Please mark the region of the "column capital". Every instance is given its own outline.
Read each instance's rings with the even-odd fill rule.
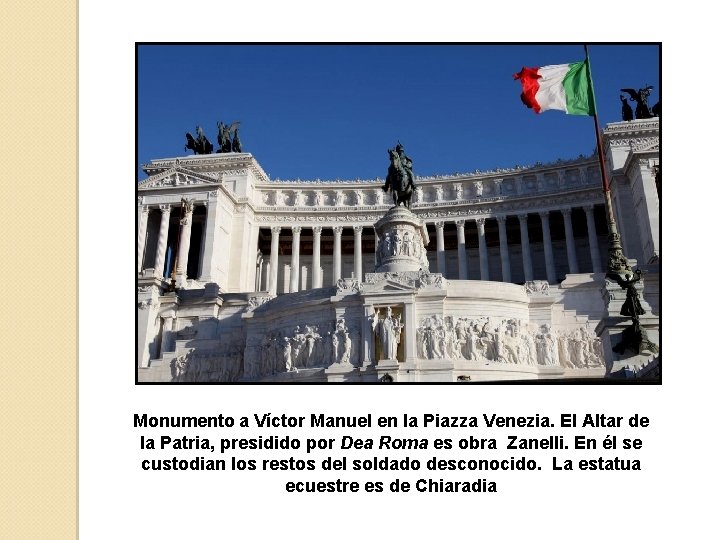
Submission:
[[[465,220],[463,219],[459,219],[461,220],[455,220],[455,223],[457,227],[459,227],[464,228],[465,224]]]
[[[495,216],[495,218],[498,222],[499,223],[503,223],[503,225],[506,221],[507,217],[506,215],[497,215],[499,216]]]
[[[137,202],[138,206],[141,206],[143,202],[144,197],[142,196],[137,196]]]
[[[542,210],[544,211],[539,211],[538,214],[539,214],[541,218],[546,219],[549,217],[550,211],[546,210]]]
[[[526,223],[528,218],[528,214],[526,213],[520,213],[522,214],[517,214],[517,216],[520,221],[521,222]]]
[[[484,217],[480,217],[475,220],[478,227],[479,228],[484,228],[485,222],[486,222],[486,218]]]
[[[313,225],[312,230],[314,235],[320,235],[322,231],[323,227],[318,225],[314,226]]]
[[[561,212],[564,217],[570,217],[572,209],[570,208],[563,208],[559,210],[561,211]]]
[[[171,209],[171,205],[169,204],[160,204],[159,207],[163,214],[164,213],[170,213]]]
[[[187,212],[193,212],[194,205],[195,203],[194,199],[188,199],[185,198],[181,199],[181,205],[186,211]]]
[[[149,213],[149,209],[148,205],[141,205],[140,209],[142,214],[147,214]]]
[[[364,227],[361,225],[355,225],[354,224],[353,229],[356,235],[357,234],[361,233]]]
[[[436,229],[444,229],[445,222],[443,221],[438,221],[434,222]]]
[[[297,226],[292,226],[291,230],[292,230],[293,235],[299,235],[303,227],[295,225]]]
[[[278,226],[274,226],[272,227],[271,228],[271,234],[274,236],[278,236],[280,233],[282,229],[282,227]]]
[[[333,226],[332,229],[335,235],[341,235],[344,227],[340,225],[335,225],[337,226]]]
[[[594,204],[586,204],[588,205],[583,205],[583,210],[587,213],[595,212],[594,211]]]

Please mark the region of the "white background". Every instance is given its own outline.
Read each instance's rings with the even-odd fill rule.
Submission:
[[[451,1],[425,8],[375,4],[266,2],[264,7],[192,2],[127,2],[117,4],[82,2],[80,17],[80,242],[81,263],[80,528],[82,539],[135,538],[230,538],[234,537],[359,538],[399,535],[421,538],[461,535],[548,538],[712,537],[711,520],[717,475],[714,458],[717,348],[709,307],[716,301],[709,267],[714,265],[712,209],[717,192],[717,174],[708,145],[717,131],[711,105],[685,88],[692,73],[695,82],[715,80],[697,51],[709,50],[693,39],[694,49],[682,48],[679,33],[663,44],[664,154],[663,386],[307,386],[134,386],[135,260],[134,41],[351,41],[503,41],[668,39],[659,29],[691,23],[625,4],[604,4],[601,14],[578,14],[576,2],[560,16],[549,13],[549,24],[540,24],[536,7],[525,9],[517,2],[501,7],[459,11]],[[634,413],[651,417],[650,429],[618,431],[618,436],[643,437],[642,472],[551,472],[547,454],[538,454],[544,470],[536,473],[411,473],[400,478],[488,479],[498,481],[499,494],[289,494],[284,491],[285,480],[384,480],[387,485],[396,475],[376,473],[207,473],[141,472],[138,430],[131,425],[134,412],[155,415],[251,415],[255,412],[307,416],[312,412],[339,415],[391,415],[436,413],[450,415],[549,415],[555,422],[561,412],[603,413],[627,417]],[[396,431],[396,435],[433,437],[493,436],[479,429],[466,432]],[[257,429],[232,430],[235,437],[260,435]],[[689,127],[682,116],[704,120]],[[601,440],[609,430],[598,429],[594,434]],[[168,79],[168,92],[181,91]],[[368,438],[389,432],[377,428]],[[541,431],[529,430],[528,436],[543,436]],[[458,451],[456,457],[479,457]],[[288,431],[300,439],[308,433]],[[316,452],[317,461],[329,454]],[[595,457],[600,451],[577,457]],[[506,432],[495,433],[501,442]]]

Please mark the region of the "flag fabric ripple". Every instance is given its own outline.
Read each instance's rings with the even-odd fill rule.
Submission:
[[[515,80],[520,80],[522,87],[521,99],[526,106],[538,113],[553,109],[576,115],[594,115],[595,111],[591,78],[587,61],[573,63],[530,68],[523,67],[521,71],[513,76]]]

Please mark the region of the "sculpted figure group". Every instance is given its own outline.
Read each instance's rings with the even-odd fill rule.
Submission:
[[[376,254],[379,260],[383,261],[389,257],[396,256],[405,256],[420,259],[426,256],[420,239],[417,234],[411,231],[394,230],[394,231],[385,233],[378,243]]]
[[[216,153],[242,152],[242,147],[238,135],[238,128],[241,122],[234,122],[228,125],[221,121],[217,123],[218,131],[217,139],[219,147]],[[184,149],[193,151],[194,154],[211,154],[213,151],[213,144],[207,139],[201,126],[196,126],[196,137],[193,137],[191,133],[187,132],[186,137],[187,142]]]
[[[221,351],[211,354],[193,349],[174,359],[171,364],[172,381],[177,382],[232,382],[240,380],[244,373],[244,357],[245,343],[243,339],[224,346]]]
[[[472,318],[433,315],[421,321],[416,334],[418,357],[425,359],[461,360],[486,363],[493,362],[522,365],[556,366],[567,369],[585,369],[605,366],[600,339],[584,326],[558,332],[545,325],[541,326],[517,319],[502,319],[495,317]],[[173,382],[230,382],[313,368],[325,368],[333,364],[359,365],[360,330],[351,330],[344,319],[340,318],[321,329],[321,325],[296,326],[288,330],[276,330],[262,336],[249,337],[246,348],[244,338],[225,345],[220,352],[207,353],[193,349],[170,362]],[[401,314],[394,315],[391,307],[376,311],[370,318],[371,329],[383,349],[379,360],[397,360],[404,325]]]
[[[546,325],[541,326],[516,319],[500,319],[492,317],[483,317],[475,319],[433,316],[422,320],[417,332],[417,345],[419,357],[427,359],[441,359],[533,365],[556,366],[567,368],[580,368],[601,367],[603,363],[599,338],[589,333],[585,327],[559,334]]]
[[[651,109],[648,104],[648,98],[654,87],[650,85],[638,89],[626,88],[621,89],[621,92],[627,93],[632,101],[636,102],[635,115],[635,119],[646,119],[660,116],[660,100]],[[633,120],[633,112],[632,108],[623,95],[620,95],[622,106],[621,114],[624,121],[629,121]]]
[[[309,368],[327,367],[334,363],[352,363],[356,361],[359,337],[359,333],[350,331],[343,319],[335,321],[334,328],[331,322],[323,331],[319,325],[311,325],[297,326],[289,332],[278,330],[255,339],[249,343],[245,373],[245,378],[254,378]]]

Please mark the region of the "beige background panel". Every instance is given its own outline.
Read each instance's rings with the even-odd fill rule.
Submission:
[[[5,302],[1,324],[4,371],[0,388],[0,539],[68,539],[77,537],[77,286],[77,187],[77,9],[74,0],[31,4],[14,0],[4,3],[0,21],[0,155],[4,187],[12,186],[16,197],[6,200],[0,215],[1,270]]]

